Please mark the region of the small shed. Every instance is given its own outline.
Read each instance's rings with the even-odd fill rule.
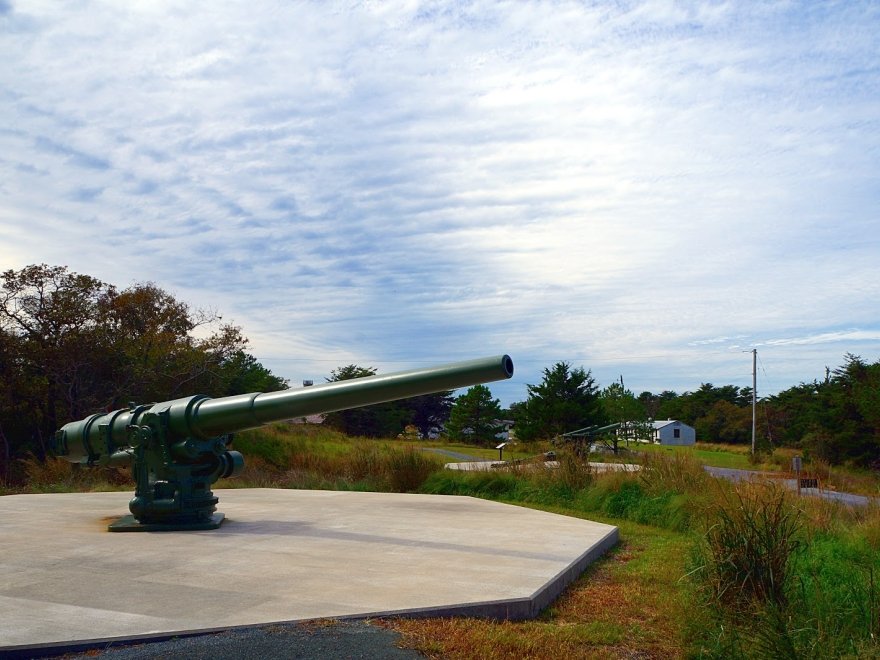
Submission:
[[[695,428],[677,420],[657,420],[652,423],[655,435],[655,441],[662,445],[695,445]]]

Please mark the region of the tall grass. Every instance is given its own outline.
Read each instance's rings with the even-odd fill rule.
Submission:
[[[715,480],[704,471],[692,452],[644,452],[641,471],[597,474],[579,457],[560,450],[558,468],[548,470],[541,461],[481,472],[444,471],[441,459],[406,442],[353,439],[320,427],[277,425],[238,435],[233,445],[246,456],[244,472],[237,478],[220,482],[217,487],[264,487],[365,490],[467,495],[538,506],[577,515],[600,515],[614,521],[629,520],[686,534],[694,548],[688,577],[682,584],[702,595],[707,624],[695,633],[693,654],[719,658],[742,657],[880,657],[880,506],[854,510],[813,498],[799,498],[777,486],[747,483],[735,485]],[[62,460],[42,462],[31,459],[21,463],[28,476],[30,492],[132,488],[127,469],[79,469]]]
[[[863,531],[880,528],[880,513],[875,509],[853,509],[811,498],[799,498],[775,484],[744,483],[733,486],[718,484],[702,519],[703,531],[694,554],[694,567],[690,574],[703,591],[706,607],[715,613],[716,629],[704,633],[702,653],[708,657],[793,658],[880,657],[880,591],[876,582],[880,571],[880,555],[872,537]]]
[[[790,492],[772,483],[741,483],[731,489],[717,489],[717,501],[712,504],[705,519],[706,527],[700,552],[702,562],[698,569],[705,584],[711,591],[713,599],[729,608],[746,612],[756,604],[768,604],[781,607],[787,603],[786,592],[789,564],[793,554],[800,547],[801,518],[800,511],[792,505]]]
[[[34,455],[19,461],[26,477],[26,484],[23,488],[10,489],[10,492],[49,493],[54,492],[80,492],[118,490],[134,488],[130,470],[116,467],[87,467],[72,463],[61,458],[48,457],[45,461],[39,461]]]
[[[269,487],[409,492],[418,490],[431,474],[442,470],[443,462],[439,457],[417,450],[410,443],[351,438],[332,430],[304,425],[279,424],[248,432],[236,437],[234,447],[245,455],[245,471],[234,479],[221,481],[219,487]]]
[[[683,453],[675,453],[667,455],[652,453],[646,453],[642,458],[639,476],[649,489],[654,492],[672,491],[678,493],[698,494],[707,492],[713,479],[703,468],[702,464],[691,455]]]

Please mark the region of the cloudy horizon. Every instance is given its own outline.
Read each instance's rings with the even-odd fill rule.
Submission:
[[[18,269],[32,263],[61,264],[119,286],[150,280],[195,307],[212,307],[243,330],[257,359],[294,385],[350,363],[391,371],[506,352],[517,366],[514,380],[490,386],[505,406],[520,399],[557,360],[590,369],[601,387],[623,377],[629,390],[694,390],[705,382],[751,386],[751,348],[760,356],[758,391],[763,395],[823,377],[850,353],[880,360],[880,41],[880,7],[876,3],[714,2],[301,2],[199,3],[0,0],[0,38],[6,63],[0,70],[0,269]]]

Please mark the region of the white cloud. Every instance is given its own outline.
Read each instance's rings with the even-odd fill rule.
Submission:
[[[0,18],[0,44],[10,63],[0,73],[0,107],[7,129],[0,133],[0,259],[5,268],[36,262],[62,263],[121,285],[148,278],[198,304],[212,305],[243,325],[257,355],[285,377],[316,377],[347,361],[393,365],[508,350],[523,364],[517,383],[497,387],[507,402],[524,396],[523,383],[539,380],[541,368],[558,359],[580,361],[611,379],[623,370],[634,387],[682,389],[725,380],[737,343],[786,352],[778,371],[784,387],[840,360],[850,341],[876,358],[880,263],[878,162],[877,17],[865,4],[819,5],[642,2],[589,6],[578,3],[255,3],[244,4],[98,3],[15,3]],[[837,336],[840,327],[855,329],[832,342],[783,342],[777,338]],[[793,346],[810,346],[809,361],[799,361]]]

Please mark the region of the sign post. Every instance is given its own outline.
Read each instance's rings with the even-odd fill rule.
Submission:
[[[798,496],[802,495],[801,494],[801,480],[802,460],[802,456],[794,456],[792,459],[792,470],[796,473],[797,491]]]

